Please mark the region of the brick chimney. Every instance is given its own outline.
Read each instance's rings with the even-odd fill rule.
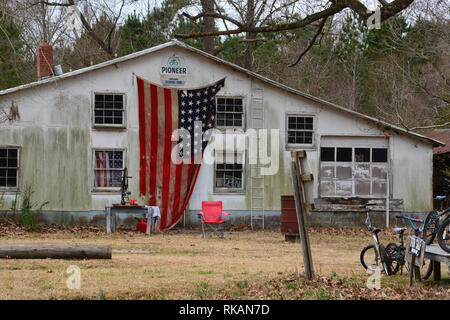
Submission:
[[[37,48],[37,75],[38,79],[40,79],[54,75],[53,74],[53,47],[45,42],[40,44]]]

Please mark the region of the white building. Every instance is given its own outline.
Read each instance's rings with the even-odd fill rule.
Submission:
[[[96,151],[114,151],[123,161],[131,177],[129,190],[136,199],[139,193],[139,135],[138,98],[135,75],[157,84],[168,79],[167,75],[160,72],[161,66],[171,57],[177,57],[186,69],[186,75],[178,79],[185,88],[204,86],[226,77],[225,86],[217,97],[216,126],[221,129],[280,129],[279,166],[278,174],[264,176],[263,184],[258,184],[248,162],[248,154],[237,154],[247,159],[242,166],[202,165],[187,211],[186,223],[197,221],[189,218],[201,209],[201,202],[207,200],[221,200],[225,211],[233,212],[233,219],[245,218],[248,223],[251,213],[261,216],[263,206],[266,223],[278,223],[280,219],[280,195],[293,195],[290,168],[291,150],[307,149],[308,164],[315,180],[306,189],[308,201],[316,205],[310,216],[317,216],[320,223],[329,220],[331,224],[337,224],[332,215],[340,216],[351,225],[352,217],[347,215],[355,210],[354,216],[363,216],[358,208],[364,207],[370,199],[382,200],[378,209],[384,212],[383,205],[387,195],[396,208],[391,209],[414,213],[423,213],[432,209],[432,147],[442,144],[437,141],[308,95],[263,77],[177,41],[172,41],[162,45],[80,70],[46,78],[34,83],[0,91],[0,107],[7,111],[12,110],[10,120],[0,124],[0,192],[4,192],[3,210],[7,210],[16,193],[28,184],[33,186],[35,201],[41,203],[48,200],[43,217],[47,222],[66,223],[95,223],[102,219],[105,207],[121,201],[118,187],[100,188],[95,184],[94,173],[96,167],[94,155]],[[96,101],[105,101],[118,110],[110,114],[102,113],[102,119],[96,119]],[[257,192],[264,192],[263,204],[257,204]],[[231,183],[224,183],[224,176],[231,177]]]

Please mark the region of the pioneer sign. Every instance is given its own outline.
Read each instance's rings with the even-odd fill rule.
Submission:
[[[160,67],[160,73],[162,84],[168,86],[183,86],[185,85],[188,73],[188,69],[185,63],[184,64],[184,59],[178,56],[174,55],[168,58],[164,57]]]

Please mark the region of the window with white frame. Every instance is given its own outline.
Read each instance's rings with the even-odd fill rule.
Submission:
[[[125,94],[121,93],[94,93],[94,126],[117,126],[121,127],[125,125]]]
[[[244,190],[244,179],[245,175],[244,158],[244,154],[239,152],[232,152],[228,153],[224,152],[216,152],[215,171],[215,191],[218,192],[236,191],[240,191]]]
[[[216,97],[216,128],[244,128],[244,113],[243,98],[235,97]]]
[[[308,115],[302,115],[289,114],[287,117],[287,144],[292,146],[293,145],[313,145],[314,129],[314,116]]]
[[[123,174],[125,159],[125,150],[100,150],[96,149],[98,150],[94,150],[94,181],[93,185],[95,190],[104,190],[113,188],[115,189],[120,188],[121,184],[121,179]]]
[[[19,165],[19,148],[15,147],[0,147],[0,189],[18,189]]]

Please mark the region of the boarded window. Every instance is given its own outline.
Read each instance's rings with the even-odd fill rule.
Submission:
[[[19,148],[7,148],[0,148],[0,188],[17,188],[18,186],[19,160]]]
[[[312,116],[307,116],[287,115],[287,136],[288,134],[287,143],[290,144],[313,144],[314,123],[313,119],[314,120]]]
[[[111,188],[119,188],[121,185],[121,181],[123,173],[124,165],[124,154],[123,150],[95,150],[94,153],[94,189]]]
[[[124,94],[95,94],[94,100],[94,124],[97,125],[112,125],[110,126],[124,125],[124,109],[125,103]]]
[[[216,121],[217,127],[222,128],[242,128],[244,125],[244,119],[243,98],[219,98],[218,96],[217,100],[217,111],[216,113],[217,117]]]
[[[320,196],[347,197],[354,196],[363,197],[384,198],[386,194],[388,167],[388,160],[387,148],[343,147],[322,147],[320,151]]]

